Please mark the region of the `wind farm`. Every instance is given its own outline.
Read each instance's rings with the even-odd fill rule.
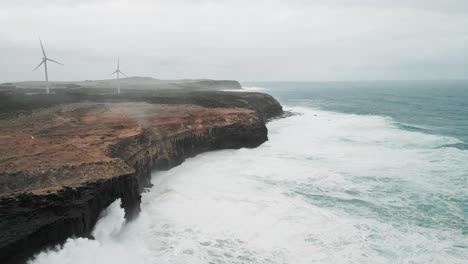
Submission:
[[[10,82],[0,83],[0,91],[8,91],[17,94],[23,94],[27,95],[38,94],[42,94],[45,87],[45,94],[58,93],[62,94],[67,93],[75,93],[84,88],[83,92],[95,94],[107,94],[105,95],[115,94],[120,95],[122,90],[147,91],[153,90],[157,91],[164,90],[180,92],[186,90],[198,91],[207,90],[240,90],[241,86],[239,82],[232,80],[193,79],[160,79],[149,77],[135,76],[129,77],[120,69],[120,57],[118,57],[116,69],[110,74],[116,78],[106,79],[90,79],[74,81],[65,81],[63,80],[50,82],[49,78],[50,62],[63,66],[64,64],[48,56],[41,38],[38,39],[41,47],[42,57],[41,62],[34,68],[33,72],[37,71],[42,65],[44,67],[45,81],[30,81]],[[74,71],[73,67],[77,65],[71,65],[70,71]],[[117,93],[114,92],[117,87]]]
[[[47,61],[49,61],[63,66],[64,64],[61,63],[55,60],[48,58],[47,56],[43,45],[41,39],[39,39],[43,55],[43,57],[41,63],[33,70],[36,71],[43,63],[44,65],[45,74],[46,84],[46,93],[49,94],[50,92],[50,87],[48,73]]]

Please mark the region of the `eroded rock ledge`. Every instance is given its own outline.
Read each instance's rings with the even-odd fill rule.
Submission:
[[[63,242],[66,238],[74,236],[86,237],[90,235],[101,211],[114,201],[120,198],[128,220],[136,216],[140,210],[141,190],[151,185],[150,176],[152,170],[165,170],[182,163],[185,159],[206,151],[229,148],[256,147],[267,140],[266,120],[282,114],[282,107],[270,96],[254,93],[230,94],[228,99],[221,94],[216,93],[207,97],[191,97],[199,105],[166,104],[171,98],[152,97],[144,103],[134,99],[129,102],[86,102],[57,105],[50,105],[46,108],[34,109],[29,113],[1,119],[0,138],[0,263],[22,263],[40,249]],[[223,97],[219,101],[216,96]]]

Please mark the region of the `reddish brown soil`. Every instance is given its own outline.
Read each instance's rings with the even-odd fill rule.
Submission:
[[[18,187],[13,189],[3,190],[3,193],[23,191],[41,192],[60,189],[64,186],[75,186],[87,181],[102,179],[132,173],[133,169],[121,159],[109,157],[108,152],[109,147],[115,144],[120,140],[140,134],[145,129],[150,129],[162,137],[176,137],[185,133],[195,133],[211,128],[239,123],[251,123],[257,121],[255,111],[238,108],[205,108],[196,106],[180,105],[163,105],[143,103],[74,103],[41,110],[22,116],[0,120],[0,184],[11,179],[12,175],[17,175]],[[29,186],[20,182],[35,181],[31,179],[48,173],[47,179],[37,185]],[[58,176],[51,179],[55,172]]]

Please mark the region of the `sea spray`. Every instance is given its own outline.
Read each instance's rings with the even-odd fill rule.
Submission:
[[[468,151],[444,146],[460,141],[454,138],[404,130],[395,125],[393,119],[376,116],[353,115],[300,107],[289,109],[303,114],[271,122],[268,127],[270,141],[255,149],[228,150],[202,154],[167,172],[158,172],[153,175],[153,189],[143,195],[142,213],[136,220],[120,227],[123,220],[122,209],[113,204],[106,215],[99,222],[94,232],[96,240],[70,239],[61,250],[41,253],[32,263],[279,263],[463,263],[468,254],[465,215]]]

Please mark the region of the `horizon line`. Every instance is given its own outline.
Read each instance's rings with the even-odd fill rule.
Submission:
[[[321,83],[332,82],[336,83],[341,82],[401,82],[426,82],[457,81],[468,81],[468,78],[464,79],[458,78],[424,79],[368,79],[332,80],[237,80],[232,78],[230,79],[225,78],[225,79],[197,78],[183,78],[175,79],[173,78],[163,79],[147,76],[130,76],[120,79],[139,78],[150,78],[163,81],[166,80],[218,80],[222,81],[227,80],[237,81],[240,83],[305,83],[312,82]],[[75,82],[94,81],[115,80],[113,79],[84,79],[80,80],[64,80],[50,81],[53,82]],[[23,80],[21,81],[6,81],[0,82],[0,84],[14,83],[25,82],[46,82],[42,80]]]

